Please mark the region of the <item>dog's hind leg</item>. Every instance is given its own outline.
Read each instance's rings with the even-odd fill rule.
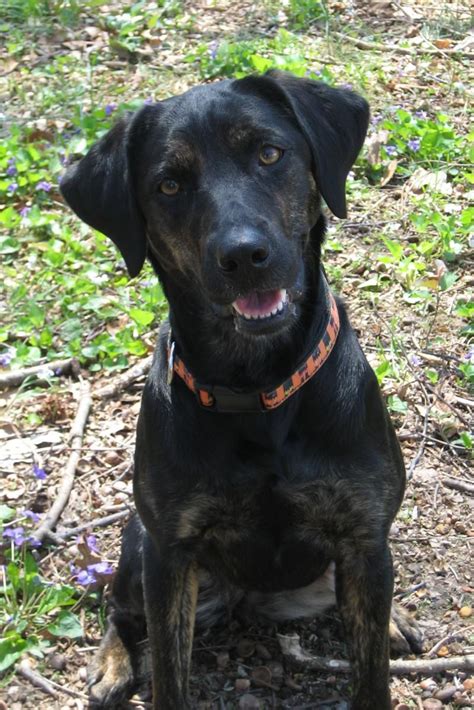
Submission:
[[[97,652],[88,669],[88,683],[92,707],[116,709],[132,693],[136,678],[139,660],[137,645],[145,638],[146,634],[142,586],[142,555],[143,529],[138,517],[133,517],[123,532],[121,555],[118,569],[114,580],[108,620],[108,628]]]

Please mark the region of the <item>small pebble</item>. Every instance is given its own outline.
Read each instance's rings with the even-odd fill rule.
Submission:
[[[427,689],[431,690],[437,687],[437,685],[433,678],[428,678],[420,682],[420,686],[423,690],[427,690]]]
[[[219,652],[216,657],[216,661],[218,668],[222,670],[223,669],[228,665],[230,657],[228,652]]]
[[[250,680],[247,678],[236,678],[234,686],[236,691],[239,692],[243,692],[247,691],[250,687]]]
[[[463,682],[463,686],[466,691],[470,691],[474,690],[474,678],[466,678]]]
[[[260,706],[258,699],[254,696],[250,694],[245,694],[240,698],[238,706],[240,710],[259,710]]]
[[[78,671],[78,676],[79,680],[84,681],[84,683],[87,679],[87,668],[85,667],[81,667]]]
[[[435,698],[428,698],[423,701],[423,709],[426,710],[442,710],[443,706],[443,703],[439,700]]]
[[[409,706],[404,703],[400,703],[395,706],[394,710],[410,710]]]
[[[48,657],[48,662],[51,667],[56,670],[61,671],[66,668],[66,659],[64,655],[59,653],[51,653]]]
[[[251,657],[255,652],[256,648],[254,642],[248,639],[243,638],[238,642],[236,650],[237,654],[240,658],[246,658]]]
[[[445,702],[449,701],[453,697],[457,690],[457,687],[453,685],[448,685],[435,693],[435,698]]]
[[[256,651],[259,657],[263,660],[271,660],[272,656],[268,649],[263,644],[257,643],[256,646]]]
[[[464,606],[459,609],[459,616],[461,616],[461,618],[467,618],[471,617],[473,612],[472,607],[468,606]]]

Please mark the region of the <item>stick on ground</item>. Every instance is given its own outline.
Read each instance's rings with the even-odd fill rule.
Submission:
[[[49,536],[56,542],[58,537],[51,533],[52,529],[56,524],[64,509],[67,504],[73,486],[76,470],[80,458],[84,431],[92,403],[90,388],[90,384],[84,381],[76,415],[70,433],[71,451],[57,496],[49,511],[46,515],[42,523],[32,537],[41,542],[45,537]]]
[[[71,358],[66,360],[56,360],[45,363],[41,365],[14,370],[0,375],[0,389],[4,389],[16,387],[22,384],[25,379],[34,376],[38,379],[44,381],[49,378],[44,376],[45,371],[52,371],[56,376],[70,373],[75,374],[79,372],[79,364],[76,359]]]
[[[428,675],[444,672],[448,670],[470,671],[474,670],[474,655],[467,655],[444,658],[407,660],[390,660],[390,674],[395,675],[405,675],[413,673],[418,673]],[[350,665],[348,661],[313,656],[305,651],[300,644],[300,639],[298,635],[287,635],[277,634],[281,649],[284,655],[299,665],[309,669],[337,673],[350,673]]]
[[[115,397],[130,386],[134,381],[147,374],[151,366],[153,356],[150,355],[146,358],[135,365],[114,380],[114,382],[99,389],[94,394],[94,396],[103,399],[111,399]]]

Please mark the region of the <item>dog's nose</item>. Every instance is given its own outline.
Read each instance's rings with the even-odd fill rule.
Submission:
[[[217,252],[217,260],[220,269],[226,273],[230,273],[245,269],[258,269],[267,266],[270,255],[270,246],[264,237],[254,233],[249,234],[244,234],[225,241],[219,245]]]

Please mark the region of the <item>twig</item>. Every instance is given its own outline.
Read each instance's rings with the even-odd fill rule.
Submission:
[[[433,646],[427,653],[428,657],[434,656],[441,647],[447,643],[452,641],[459,637],[465,637],[466,634],[474,628],[472,625],[460,629],[456,632],[452,632],[444,637]]]
[[[153,357],[152,354],[138,363],[121,375],[111,384],[98,389],[93,396],[103,399],[110,399],[115,397],[130,386],[137,379],[147,374],[150,369]]]
[[[37,687],[38,687],[47,694],[55,698],[57,697],[57,693],[52,683],[47,679],[38,673],[32,670],[27,661],[22,661],[17,668],[17,673]]]
[[[68,528],[56,535],[59,541],[62,542],[71,537],[93,528],[106,526],[124,518],[130,515],[133,511],[129,508],[100,518],[93,519],[86,523],[84,523],[73,528]]]
[[[453,49],[425,48],[407,48],[396,45],[389,45],[372,42],[368,42],[339,32],[333,32],[332,34],[342,40],[346,41],[360,49],[364,50],[384,52],[385,53],[392,52],[405,55],[413,56],[432,55],[441,56],[460,57],[469,59],[474,58],[474,53],[461,51]]]
[[[0,389],[12,388],[21,385],[26,378],[34,376],[41,381],[45,381],[49,379],[44,373],[47,371],[51,371],[57,376],[70,373],[76,374],[79,370],[79,363],[74,357],[66,360],[55,360],[39,365],[16,370],[0,375]]]
[[[435,388],[428,384],[425,384],[426,389],[436,397],[440,401],[448,407],[466,427],[469,430],[471,426],[470,422],[466,418],[460,414],[454,406],[441,395],[437,392]]]
[[[77,466],[80,459],[83,435],[92,402],[89,382],[84,382],[75,419],[71,427],[70,438],[72,450],[68,460],[57,497],[42,523],[34,534],[34,538],[41,541],[47,536],[51,536],[52,529],[56,524],[68,501],[74,481]]]
[[[429,419],[430,412],[432,404],[430,403],[426,405],[425,415],[424,418],[423,429],[421,437],[421,441],[416,454],[412,460],[408,469],[407,474],[407,480],[411,480],[413,474],[416,467],[420,461],[423,455],[426,443],[426,438]]]
[[[441,479],[442,484],[449,488],[463,492],[474,494],[474,484],[473,484],[456,479]]]
[[[474,671],[474,654],[462,656],[456,656],[447,658],[408,660],[390,660],[390,674],[395,675],[404,675],[414,673],[429,675],[456,669],[462,671]],[[310,669],[335,673],[350,673],[350,663],[346,661],[313,656],[302,649],[298,635],[288,635],[276,634],[283,654],[296,663]]]

